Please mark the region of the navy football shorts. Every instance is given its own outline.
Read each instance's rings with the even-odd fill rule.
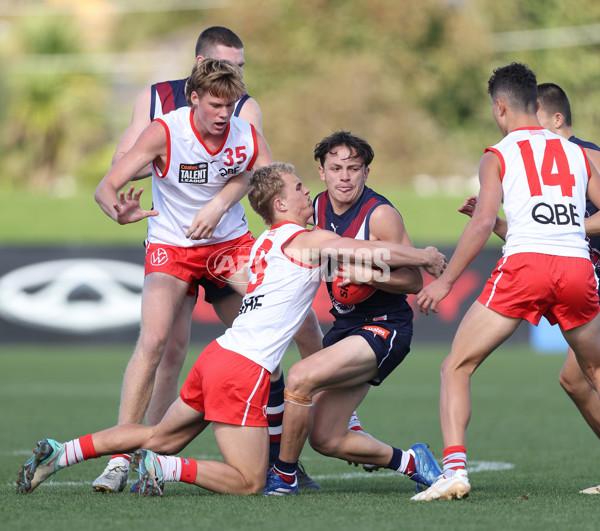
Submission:
[[[379,373],[376,378],[367,382],[377,387],[404,359],[410,351],[410,345],[412,338],[412,324],[407,326],[406,320],[397,321],[391,320],[383,321],[365,321],[358,323],[354,322],[350,325],[342,327],[335,324],[325,335],[323,341],[323,348],[328,347],[347,337],[357,335],[363,337],[368,343],[376,355]]]

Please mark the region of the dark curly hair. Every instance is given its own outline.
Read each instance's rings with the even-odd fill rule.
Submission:
[[[335,153],[335,149],[340,146],[346,146],[351,152],[351,158],[361,159],[367,168],[374,158],[374,153],[372,148],[365,140],[350,133],[342,130],[335,133],[325,138],[315,146],[314,153],[314,158],[323,166],[327,153]]]
[[[535,73],[524,64],[514,62],[506,66],[495,69],[488,82],[488,92],[493,100],[500,96],[505,99],[510,106],[525,112],[536,112],[537,98],[537,82]]]

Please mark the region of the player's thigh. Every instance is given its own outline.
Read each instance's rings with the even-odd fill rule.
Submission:
[[[213,427],[215,438],[225,462],[237,470],[246,478],[255,482],[264,482],[268,466],[269,444],[268,427],[240,426],[225,423],[213,422]]]
[[[377,376],[377,359],[374,352],[366,340],[359,336],[350,336],[294,364],[288,374],[286,387],[291,390],[311,396],[322,390],[351,387],[362,384]]]
[[[215,312],[223,324],[228,327],[231,327],[234,320],[239,314],[239,311],[241,306],[242,296],[237,293],[232,293],[230,294],[213,300],[212,303]]]
[[[176,316],[179,312],[186,297],[189,287],[188,283],[171,275],[158,272],[149,273],[145,278],[142,295],[142,326],[157,333],[162,331],[170,329]]]
[[[579,326],[567,331],[563,331],[563,335],[575,353],[576,358],[581,368],[588,376],[594,380],[590,371],[596,372],[600,370],[600,314],[584,325]]]
[[[167,411],[160,423],[156,425],[151,439],[147,443],[146,447],[151,450],[163,453],[173,454],[178,452],[182,449],[207,427],[210,422],[206,421],[204,417],[204,412],[196,410],[186,404],[181,398],[177,398]]]
[[[476,300],[464,316],[457,330],[450,352],[443,365],[444,369],[467,369],[473,371],[499,346],[511,336],[520,324],[521,320],[502,315],[488,308]]]

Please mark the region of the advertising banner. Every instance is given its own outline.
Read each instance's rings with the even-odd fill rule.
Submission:
[[[40,343],[135,342],[139,331],[142,287],[144,278],[144,247],[101,246],[85,247],[70,246],[60,247],[0,247],[0,343]],[[484,249],[456,283],[451,293],[442,303],[437,314],[426,316],[419,313],[416,307],[415,296],[408,296],[415,313],[415,341],[450,344],[461,318],[478,295],[500,256],[500,249]],[[192,340],[207,341],[221,334],[224,329],[209,303],[205,303],[201,288],[193,316]],[[328,328],[331,322],[329,297],[323,283],[313,305],[324,330]],[[523,324],[510,341],[529,342],[529,327]],[[453,249],[441,249],[450,257]],[[426,284],[433,278],[424,273]]]

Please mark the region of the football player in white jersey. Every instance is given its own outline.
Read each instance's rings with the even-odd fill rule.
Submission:
[[[568,98],[564,90],[554,83],[543,83],[538,86],[538,97],[539,107],[536,115],[543,127],[583,147],[589,159],[596,167],[600,169],[600,147],[593,143],[581,140],[575,136],[573,132],[571,106]],[[573,401],[592,430],[600,439],[600,398],[594,387],[587,381],[577,361],[573,350],[569,347],[566,359],[559,376],[559,381],[561,385]],[[586,207],[585,227],[590,247],[590,253],[598,276],[598,249],[600,249],[600,218],[589,218],[599,210],[588,200]],[[469,196],[458,211],[472,217],[477,200],[477,196]],[[507,229],[506,220],[498,217],[493,231],[505,241]],[[600,485],[580,490],[583,494],[600,494]],[[594,227],[589,222],[597,222],[598,226]]]
[[[22,467],[17,482],[17,492],[28,494],[59,470],[85,460],[119,452],[135,452],[133,461],[140,478],[139,495],[163,495],[163,482],[187,482],[215,492],[233,494],[251,494],[263,490],[268,458],[266,405],[269,391],[269,372],[277,367],[285,350],[309,309],[321,281],[322,262],[334,252],[363,258],[366,252],[387,251],[386,263],[393,267],[422,266],[437,277],[445,265],[445,257],[434,248],[420,249],[387,242],[367,242],[341,237],[328,231],[308,231],[306,226],[313,213],[309,192],[294,173],[293,166],[280,162],[258,169],[252,177],[249,198],[252,206],[271,227],[257,240],[250,254],[250,280],[240,314],[231,328],[209,345],[199,356],[177,398],[158,425],[123,424],[62,443],[45,438],[38,443],[33,455]],[[224,462],[192,459],[157,454],[173,454],[179,452],[211,423]],[[121,205],[138,218],[150,213]],[[148,162],[146,157],[139,157],[138,164],[130,166],[130,172]],[[152,138],[144,133],[141,144],[152,143]]]
[[[586,192],[595,203],[600,204],[600,175],[579,146],[541,127],[537,117],[537,84],[535,74],[523,64],[514,63],[495,70],[488,83],[493,115],[504,138],[499,144],[487,149],[481,160],[479,170],[480,190],[475,211],[466,226],[444,274],[421,291],[417,298],[420,312],[436,311],[439,303],[449,292],[456,280],[485,244],[496,224],[499,207],[502,200],[508,221],[504,255],[478,299],[470,308],[459,326],[449,354],[441,366],[440,414],[444,446],[443,473],[431,487],[411,498],[417,501],[463,498],[469,496],[470,486],[466,469],[466,430],[471,414],[470,378],[478,366],[515,331],[522,320],[537,324],[543,315],[553,324],[558,323],[565,338],[573,350],[580,366],[595,389],[600,389],[600,362],[596,353],[600,350],[600,319],[594,271],[585,237],[584,222]]]
[[[165,352],[156,370],[154,388],[145,414],[147,423],[157,424],[177,395],[177,382],[188,350],[192,315],[196,301],[196,295],[187,297],[175,318],[168,337]],[[146,87],[137,97],[132,114],[131,122],[119,142],[113,157],[112,165],[122,158],[125,153],[131,149],[140,135],[153,119],[181,106],[188,106],[185,97],[185,79],[159,83]],[[239,37],[227,27],[213,26],[202,31],[197,40],[195,51],[196,63],[206,58],[231,61],[243,69],[245,62],[243,44]],[[204,292],[205,300],[210,303],[220,320],[229,328],[240,309],[241,295],[228,286],[218,287],[208,278],[198,281]],[[283,390],[284,384],[282,371],[278,369],[272,376],[272,384],[268,412],[270,423],[270,454],[278,454],[283,406]],[[128,462],[122,457],[110,461],[104,471],[93,483],[93,489],[102,492],[117,492],[123,490],[128,477]],[[300,355],[304,358],[322,348],[322,333],[315,312],[311,309],[295,338]],[[262,115],[257,101],[245,94],[236,103],[234,115],[252,124],[258,132],[262,134]],[[298,477],[302,488],[316,488],[320,487],[307,475],[303,473]],[[135,179],[151,176],[151,165],[147,165],[136,175]],[[123,417],[124,421],[142,422],[143,412],[141,417]],[[237,184],[230,180],[225,185],[225,190]]]

